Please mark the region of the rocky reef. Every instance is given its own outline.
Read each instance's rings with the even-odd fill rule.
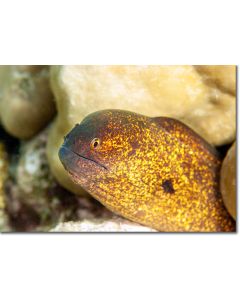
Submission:
[[[58,157],[58,150],[63,141],[63,137],[88,114],[101,109],[123,109],[150,116],[166,116],[175,118],[187,124],[210,143],[219,149],[224,160],[221,173],[221,190],[226,208],[236,220],[235,161],[235,145],[231,146],[236,138],[236,66],[188,66],[0,66],[0,231],[50,231],[56,232],[101,231],[154,231],[118,217],[90,196],[80,187],[75,185],[62,166]]]
[[[84,218],[90,218],[88,219],[113,215],[94,199],[87,198],[77,196],[69,192],[60,186],[51,173],[49,167],[46,154],[46,145],[49,129],[47,128],[27,142],[22,142],[19,148],[19,154],[16,161],[11,162],[10,174],[5,186],[5,194],[7,195],[6,204],[6,209],[8,213],[11,226],[13,231],[46,231],[59,222],[74,220],[81,220]]]

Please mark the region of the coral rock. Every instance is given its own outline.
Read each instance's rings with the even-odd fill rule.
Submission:
[[[51,232],[156,232],[156,230],[143,226],[133,222],[128,221],[122,218],[116,217],[112,217],[114,218],[96,219],[92,219],[90,220],[86,219],[80,222],[66,222],[58,224],[56,227],[51,230]]]
[[[223,197],[224,203],[227,209],[233,218],[236,220],[236,143],[234,143],[231,147],[226,156],[223,162],[221,172],[221,192]]]
[[[9,227],[8,224],[8,220],[7,216],[5,212],[5,205],[6,197],[4,189],[6,179],[7,179],[8,166],[7,155],[3,144],[0,141],[0,232],[4,231],[8,231]]]
[[[55,113],[55,104],[53,101],[53,96],[51,92],[49,81],[49,67],[43,66],[0,66],[0,117],[3,127],[12,135],[21,139],[28,139],[38,132],[51,120]]]
[[[233,94],[234,96],[236,93],[236,66],[231,65],[227,66],[221,65],[213,66],[215,65],[209,66],[205,65],[207,66],[196,66],[197,71],[202,75],[203,75],[203,79],[209,84],[214,85],[224,92],[228,92]]]
[[[11,164],[11,168],[12,172],[11,177],[6,184],[7,199],[6,200],[6,206],[13,232],[14,231],[47,231],[58,223],[73,220],[81,220],[85,218],[109,217],[113,214],[93,199],[89,199],[82,197],[78,197],[68,192],[57,183],[50,171],[46,154],[46,145],[49,129],[47,128],[28,142],[22,142],[19,152],[19,157],[18,161]]]
[[[233,93],[235,89],[234,83],[227,83],[228,76],[224,76],[224,69],[232,79],[236,73],[235,68],[221,67],[221,78],[216,80],[220,85],[212,85],[205,79],[206,75],[193,66],[52,66],[51,71],[51,84],[56,100],[58,115],[49,135],[48,146],[48,158],[53,173],[63,186],[76,193],[83,195],[84,191],[72,182],[61,164],[57,155],[59,148],[63,141],[63,136],[67,134],[75,124],[80,122],[88,114],[98,110],[107,109],[122,109],[137,112],[151,117],[158,116],[168,116],[181,120],[192,128],[212,144],[221,145],[233,141],[235,136],[235,97]],[[215,69],[207,75],[214,81],[217,76],[218,66],[208,66]]]

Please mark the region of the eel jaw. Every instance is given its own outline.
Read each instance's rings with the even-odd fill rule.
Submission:
[[[72,177],[74,177],[75,181],[85,177],[90,177],[94,178],[96,174],[102,174],[102,172],[106,172],[107,168],[99,163],[93,160],[83,156],[80,154],[75,152],[64,145],[60,147],[58,154],[60,160],[67,172],[71,174]]]

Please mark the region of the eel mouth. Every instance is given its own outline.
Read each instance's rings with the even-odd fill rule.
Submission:
[[[64,146],[61,146],[58,153],[59,158],[64,167],[69,173],[73,174],[78,175],[79,173],[86,174],[86,175],[95,171],[103,170],[106,171],[107,169],[105,166],[94,160],[84,156]]]
[[[90,161],[94,162],[94,163],[103,168],[106,170],[108,169],[105,167],[105,166],[94,160],[86,157],[80,154],[75,152],[76,151],[70,150],[71,151],[80,158]]]

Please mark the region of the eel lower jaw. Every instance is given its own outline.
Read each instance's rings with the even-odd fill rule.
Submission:
[[[73,151],[73,150],[68,148],[63,145],[59,150],[58,154],[60,160],[67,172],[71,174],[75,179],[81,177],[87,177],[92,175],[97,174],[100,172],[106,172],[107,168],[99,163],[80,154]]]

